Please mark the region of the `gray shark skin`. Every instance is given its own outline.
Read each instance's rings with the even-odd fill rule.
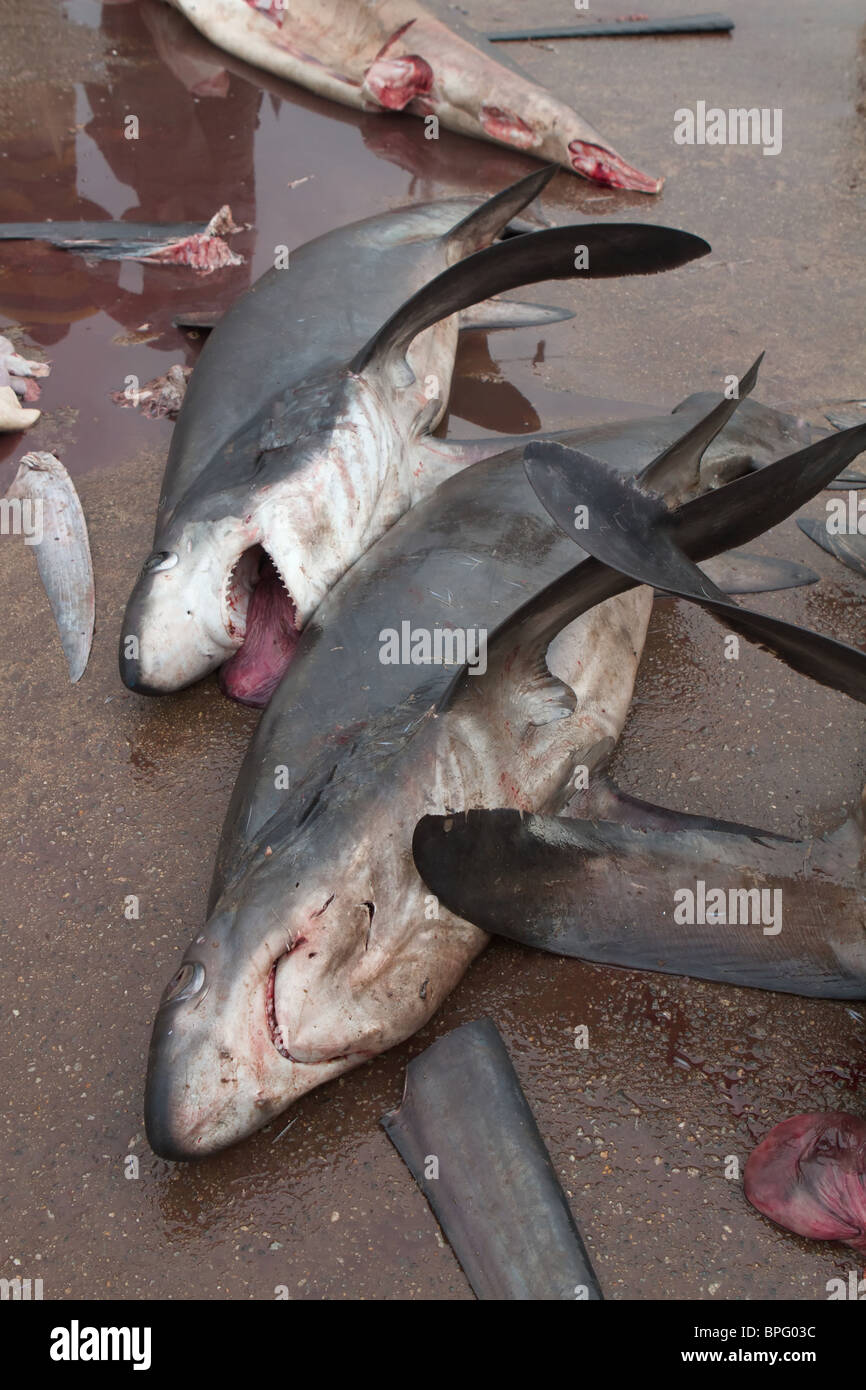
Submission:
[[[529,488],[519,449],[456,475],[400,520],[334,588],[305,629],[292,665],[255,733],[235,787],[218,852],[208,921],[187,950],[158,1010],[151,1044],[145,1106],[148,1137],[156,1152],[173,1160],[206,1156],[254,1132],[306,1092],[408,1037],[426,1022],[488,940],[484,933],[433,901],[412,862],[412,832],[423,815],[489,805],[556,814],[569,798],[575,767],[597,765],[617,740],[625,719],[652,601],[651,591],[589,559],[572,572],[576,550]],[[766,500],[728,501],[729,490],[766,475],[773,505],[783,491],[788,508],[797,508],[864,445],[859,431],[814,444],[787,459],[781,480],[771,465],[712,494],[710,511],[684,540],[695,560],[747,542],[761,532]],[[487,674],[474,676],[458,666],[382,663],[383,635],[408,620],[412,629],[499,629],[486,650]],[[685,405],[679,414],[647,422],[643,451],[632,423],[623,427],[621,447],[608,430],[592,445],[622,471],[642,468],[689,431],[697,458],[722,425],[716,397],[709,413]],[[709,459],[702,472],[702,486],[713,482]]]
[[[557,954],[584,960],[822,998],[866,999],[866,867],[860,819],[848,820],[827,839],[800,842],[759,829],[670,812],[628,799],[631,812],[628,824],[617,823],[618,805],[609,808],[610,821],[522,815],[508,810],[470,811],[465,816],[421,821],[414,836],[415,862],[427,885],[447,907],[490,933]],[[709,902],[706,912],[691,905]]]
[[[828,530],[826,522],[805,518],[798,520],[798,526],[812,541],[855,573],[866,577],[866,530],[833,534]],[[862,515],[866,516],[866,507]]]
[[[662,181],[631,166],[576,110],[527,77],[513,61],[460,21],[452,5],[447,26],[414,0],[260,0],[168,0],[213,43],[249,63],[300,84],[329,99],[367,112],[403,112],[434,119],[449,129],[519,149],[605,185],[652,194],[660,192]]]
[[[467,199],[421,205],[340,228],[291,253],[288,268],[267,272],[218,323],[193,371],[172,438],[159,506],[153,550],[132,593],[121,630],[120,668],[125,685],[143,694],[178,690],[221,666],[224,691],[250,704],[264,705],[293,655],[299,632],[329,588],[398,517],[452,471],[503,449],[502,440],[454,446],[431,436],[446,410],[461,311],[502,291],[541,279],[610,276],[668,270],[709,251],[706,243],[685,233],[637,224],[583,224],[578,228],[553,228],[488,245],[553,176],[550,168],[521,181],[480,206]],[[498,321],[527,322],[526,305],[498,305]],[[588,246],[589,266],[576,265],[577,244]],[[564,315],[541,310],[544,321]]]
[[[598,1301],[604,1296],[503,1040],[490,1019],[464,1024],[443,1037],[408,1064],[402,1105],[384,1116],[381,1123],[431,1205],[479,1301]],[[430,1155],[436,1158],[436,1174],[430,1175]]]

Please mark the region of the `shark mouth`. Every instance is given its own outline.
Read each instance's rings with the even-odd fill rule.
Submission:
[[[224,694],[242,704],[262,708],[268,704],[292,658],[300,636],[296,607],[273,560],[261,546],[257,545],[241,554],[229,577],[226,598],[230,636],[242,635],[242,646],[220,669],[219,682]]]
[[[293,1060],[283,1040],[282,1030],[276,1015],[275,990],[277,969],[284,955],[274,962],[269,974],[266,991],[266,1019],[269,1035],[272,1043],[279,1055],[288,1060]],[[288,950],[285,955],[291,954]],[[295,945],[301,944],[299,940]]]

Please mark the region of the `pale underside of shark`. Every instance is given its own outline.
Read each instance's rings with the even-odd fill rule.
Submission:
[[[435,118],[446,128],[500,143],[550,161],[604,185],[652,194],[660,192],[663,181],[635,169],[577,111],[523,74],[516,65],[453,16],[446,25],[414,0],[238,0],[168,0],[212,42],[249,63],[300,84],[327,98],[365,111],[400,112]]]
[[[290,253],[288,266],[265,274],[217,324],[191,377],[171,440],[152,551],[132,594],[120,634],[121,675],[130,688],[150,695],[176,690],[222,666],[223,689],[248,703],[265,705],[294,652],[300,631],[330,587],[399,516],[452,472],[504,448],[502,438],[461,444],[437,439],[432,433],[446,411],[461,313],[478,304],[469,322],[501,326],[569,317],[562,311],[491,300],[491,296],[537,280],[653,273],[680,265],[710,249],[701,239],[675,230],[639,224],[588,223],[514,236],[494,246],[488,245],[553,177],[551,168],[530,176],[480,206],[470,199],[419,205],[341,228]]]
[[[293,664],[254,736],[230,804],[218,857],[208,922],[189,948],[156,1017],[149,1067],[146,1115],[151,1144],[168,1158],[204,1156],[254,1131],[304,1093],[409,1036],[425,1023],[488,940],[484,932],[435,901],[412,863],[412,832],[421,818],[481,806],[555,815],[569,802],[576,770],[602,765],[624,723],[652,602],[652,592],[593,559],[572,572],[575,544],[555,525],[528,485],[519,450],[453,476],[396,524],[332,591],[304,632]],[[863,445],[864,431],[849,431],[747,475],[672,514],[694,559],[743,543],[814,495]],[[593,444],[604,479],[637,472],[667,495],[718,483],[711,461],[685,483],[689,468],[728,418],[735,403],[717,399],[648,425],[645,449],[626,432],[624,449],[604,430]],[[494,631],[483,677],[438,666],[381,663],[381,634],[405,620],[430,632],[439,625]],[[724,616],[804,671],[847,686],[864,681],[866,658],[853,650],[736,608]],[[866,961],[837,959],[837,978],[866,977]],[[604,512],[604,488],[594,498]]]

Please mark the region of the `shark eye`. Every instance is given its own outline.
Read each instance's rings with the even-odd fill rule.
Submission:
[[[172,552],[163,551],[161,552],[156,552],[145,562],[144,569],[144,573],[153,573],[170,569],[174,567],[178,562],[178,558],[177,554]]]
[[[173,977],[163,994],[161,1002],[162,1006],[171,1002],[178,1002],[189,998],[200,991],[204,985],[205,975],[204,966],[198,962],[184,962]]]

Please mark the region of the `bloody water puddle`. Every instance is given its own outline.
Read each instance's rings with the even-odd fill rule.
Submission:
[[[179,313],[223,311],[272,264],[277,246],[296,246],[341,224],[408,203],[450,196],[491,193],[538,166],[534,161],[490,146],[480,169],[477,142],[443,132],[438,142],[425,141],[421,125],[411,117],[363,115],[330,103],[221,54],[161,0],[108,4],[91,0],[57,1],[57,24],[86,26],[104,54],[88,81],[40,80],[39,120],[0,131],[3,159],[0,221],[117,220],[144,222],[206,221],[225,202],[250,229],[230,241],[246,264],[203,275],[181,268],[126,262],[91,262],[43,243],[0,242],[0,331],[22,330],[21,344],[39,349],[53,364],[39,403],[48,417],[27,435],[26,447],[56,450],[74,475],[114,465],[143,446],[167,449],[172,423],[146,420],[108,398],[135,377],[142,385],[175,363],[193,364],[203,338],[180,332],[171,322]],[[524,432],[529,429],[609,416],[611,403],[544,391],[536,370],[557,348],[542,330],[507,333],[508,378],[484,347],[484,335],[472,334],[468,369],[455,395],[451,433]],[[591,199],[593,216],[623,204],[598,202],[598,191],[562,176],[567,214]],[[18,457],[24,440],[18,435],[0,437],[0,461]],[[556,217],[557,207],[548,195],[544,207]]]

